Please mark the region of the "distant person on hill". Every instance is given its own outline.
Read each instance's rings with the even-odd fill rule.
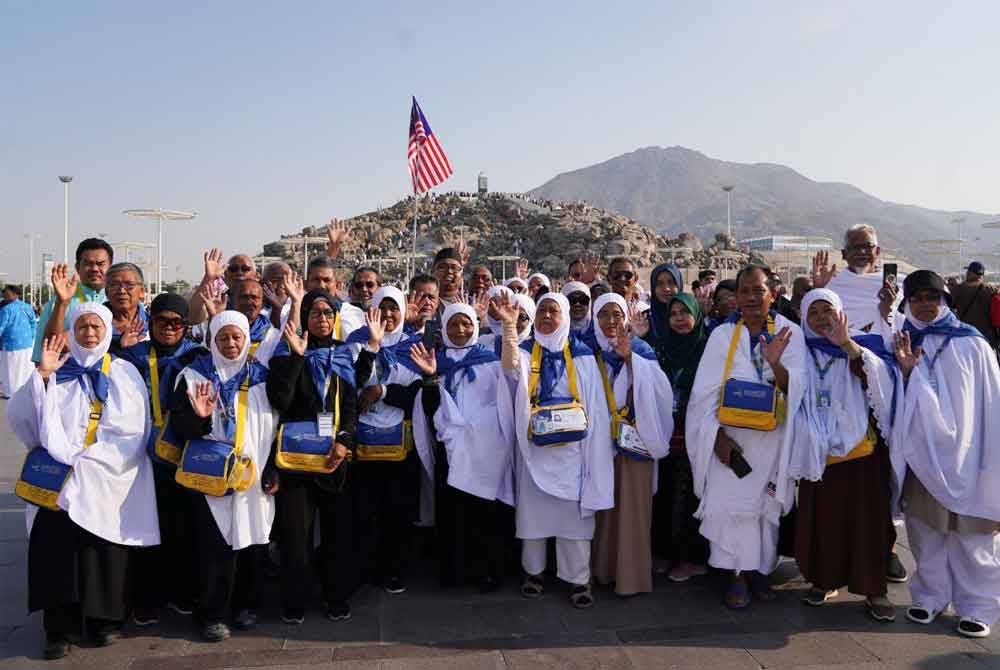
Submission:
[[[952,292],[954,303],[954,311],[960,320],[977,328],[987,340],[995,351],[998,344],[997,329],[993,327],[990,316],[990,309],[993,297],[998,293],[997,287],[984,282],[985,268],[981,262],[975,261],[967,265],[965,281],[954,288]]]

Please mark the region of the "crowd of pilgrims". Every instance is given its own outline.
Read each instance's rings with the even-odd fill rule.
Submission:
[[[415,537],[429,539],[441,588],[474,585],[487,594],[515,573],[524,598],[540,598],[561,579],[575,608],[590,607],[596,585],[625,597],[650,592],[657,572],[678,583],[719,570],[726,605],[735,609],[775,598],[768,580],[781,555],[793,556],[808,583],[805,604],[820,606],[846,587],[877,621],[895,620],[886,582],[908,579],[894,551],[897,519],[904,518],[916,563],[907,618],[925,625],[953,606],[962,635],[987,636],[1000,610],[1000,454],[995,447],[1000,381],[995,354],[976,330],[956,320],[942,278],[926,269],[883,283],[874,229],[861,225],[847,232],[840,273],[818,257],[814,285],[792,312],[777,313],[768,269],[751,264],[727,282],[702,274],[701,300],[684,290],[681,272],[669,263],[652,269],[649,295],[637,295],[638,268],[627,258],[612,259],[603,278],[591,262],[574,262],[560,291],[540,273],[495,284],[486,267],[467,269],[464,249],[444,248],[435,256],[432,274],[413,276],[406,294],[369,268],[356,269],[342,298],[334,258],[313,258],[304,281],[281,262],[266,267],[259,279],[248,256],[205,252],[205,277],[191,299],[161,293],[146,307],[142,271],[130,263],[115,263],[108,243],[88,238],[76,250],[76,271],[57,265],[52,276],[54,295],[39,323],[33,370],[6,408],[13,432],[30,451],[16,491],[29,502],[28,610],[44,610],[45,656],[63,657],[80,635],[110,645],[130,616],[138,626],[155,626],[164,607],[193,617],[203,638],[216,642],[255,625],[268,566],[279,574],[283,621],[297,625],[321,599],[328,620],[349,620],[351,595],[365,582],[401,594],[417,560]]]

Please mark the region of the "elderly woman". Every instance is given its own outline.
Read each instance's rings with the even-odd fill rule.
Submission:
[[[597,359],[612,420],[611,433],[615,446],[615,507],[610,510],[598,512],[593,575],[599,583],[613,583],[617,595],[630,595],[652,591],[652,552],[651,543],[652,499],[656,487],[656,462],[667,455],[673,427],[672,415],[661,410],[673,406],[673,393],[651,347],[629,331],[628,306],[624,298],[614,292],[600,297],[594,304],[595,335],[600,348]]]
[[[31,508],[28,557],[28,611],[44,610],[45,658],[61,658],[70,652],[69,639],[86,632],[97,645],[108,645],[118,638],[126,615],[126,577],[129,548],[154,545],[160,542],[152,471],[146,453],[148,400],[142,379],[133,366],[108,354],[112,330],[112,313],[97,303],[76,303],[69,311],[70,330],[45,340],[38,368],[11,400],[8,415],[14,433],[31,451],[16,490],[19,495],[44,507]],[[31,474],[54,470],[59,473],[57,482],[36,481]],[[61,354],[68,341],[69,354]]]
[[[888,448],[882,436],[889,435],[896,409],[894,403],[902,400],[902,381],[892,355],[885,348],[881,336],[848,331],[847,320],[839,295],[827,289],[815,289],[804,295],[801,305],[808,355],[805,395],[795,419],[795,435],[790,476],[801,480],[799,488],[795,553],[802,575],[813,584],[803,602],[817,607],[837,595],[837,589],[846,585],[851,592],[866,596],[866,608],[875,621],[892,622],[896,611],[887,596],[887,560],[896,536],[891,517],[891,494],[900,490],[892,475]]]
[[[528,339],[531,335],[536,309],[535,303],[525,294],[516,294],[504,287],[492,287],[487,294],[490,299],[486,320],[490,332],[480,336],[479,341],[482,345],[492,350],[499,358],[503,347],[503,324],[500,319],[499,303],[504,300],[513,304],[517,307],[516,328],[515,332],[518,344]]]
[[[251,339],[249,322],[243,314],[226,309],[210,321],[211,355],[198,358],[181,371],[171,402],[171,425],[179,438],[188,441],[176,478],[178,482],[190,489],[195,552],[198,562],[198,613],[204,639],[215,642],[229,638],[230,632],[225,620],[231,605],[237,628],[248,629],[255,625],[264,555],[275,513],[274,494],[278,486],[259,477],[268,459],[276,431],[276,417],[268,399],[265,386],[266,368],[248,357]],[[196,475],[185,477],[185,473],[196,468],[201,457],[191,447],[196,444],[236,449],[239,463],[245,466],[241,487],[221,495],[219,491],[202,492]]]
[[[614,507],[614,470],[610,420],[600,372],[592,350],[570,334],[569,302],[561,294],[547,293],[538,300],[534,336],[512,350],[504,349],[504,368],[517,361],[512,372],[517,381],[514,404],[517,447],[515,451],[516,513],[516,536],[522,540],[522,566],[526,575],[520,591],[525,598],[538,598],[543,594],[547,539],[555,538],[559,578],[571,585],[571,602],[578,609],[592,606],[590,559],[596,512]]]

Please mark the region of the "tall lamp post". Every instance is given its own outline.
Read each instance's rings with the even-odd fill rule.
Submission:
[[[731,207],[731,196],[734,186],[732,185],[723,185],[722,189],[727,195],[727,233],[728,239],[732,239],[732,230]]]
[[[956,224],[958,228],[957,232],[958,244],[958,259],[960,274],[963,264],[963,244],[964,242],[962,232],[962,227],[967,218],[964,217],[959,217],[952,219],[951,223]]]
[[[59,176],[59,180],[63,183],[64,187],[64,263],[68,265],[69,261],[68,251],[69,245],[68,239],[69,237],[69,184],[73,181],[73,176]]]
[[[135,218],[151,220],[156,220],[158,224],[157,239],[157,260],[156,275],[157,285],[156,294],[162,293],[163,289],[163,221],[191,220],[197,216],[197,212],[189,212],[157,208],[155,209],[137,209],[123,210],[123,214]]]

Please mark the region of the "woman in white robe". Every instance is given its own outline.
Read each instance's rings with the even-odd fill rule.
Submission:
[[[898,473],[905,470],[902,500],[908,535],[917,566],[909,584],[913,602],[906,615],[912,622],[928,624],[951,604],[959,618],[957,632],[968,637],[987,637],[1000,612],[1000,453],[996,448],[1000,429],[1000,378],[995,353],[976,328],[959,322],[949,308],[950,298],[939,275],[922,269],[909,275],[904,282],[905,323],[896,340],[897,358],[907,380],[902,418],[896,422],[893,450]]]
[[[773,599],[768,576],[776,567],[779,518],[790,509],[794,495],[793,483],[788,474],[793,432],[793,417],[803,399],[806,351],[801,330],[794,323],[770,311],[773,300],[767,286],[768,269],[750,265],[737,275],[739,310],[712,332],[698,368],[686,415],[686,443],[694,480],[695,495],[701,500],[696,516],[701,520],[700,533],[711,542],[709,564],[734,573],[724,602],[736,610],[750,605],[750,592],[761,601]],[[729,379],[775,385],[784,397],[785,417],[771,432],[721,425],[719,414],[725,364],[733,337],[738,337]],[[734,453],[739,452],[753,470],[741,479],[731,467]]]
[[[660,367],[654,349],[629,331],[629,310],[624,298],[614,292],[599,296],[592,309],[602,372],[606,371],[608,384],[611,388],[615,414],[623,415],[627,424],[620,427],[615,446],[615,507],[598,513],[593,562],[594,579],[599,583],[614,583],[615,593],[623,595],[652,592],[652,551],[651,540],[652,502],[657,480],[657,462],[668,454],[673,427],[673,414],[663,409],[673,407],[673,394],[669,380]]]
[[[886,436],[890,436],[894,418],[901,410],[903,382],[892,355],[885,349],[882,336],[851,331],[838,294],[822,287],[808,292],[801,302],[802,324],[807,344],[806,391],[796,416],[790,475],[800,481],[794,552],[801,572],[813,587],[803,599],[807,605],[819,606],[832,599],[845,584],[851,592],[864,596],[868,615],[881,622],[895,621],[895,608],[887,594],[888,555],[896,537],[891,514],[893,496],[900,488],[893,475]]]
[[[435,488],[435,524],[438,530],[439,577],[443,586],[459,586],[468,579],[477,582],[481,593],[493,592],[500,587],[506,564],[502,507],[514,505],[511,473],[514,436],[512,401],[498,355],[478,342],[478,327],[475,310],[469,305],[454,303],[445,309],[442,319],[443,349],[430,353],[419,343],[412,354],[412,361],[437,383],[422,388],[414,416],[414,436],[417,449]]]
[[[274,485],[261,479],[275,437],[277,417],[268,400],[265,383],[266,369],[248,356],[251,340],[248,320],[241,313],[226,309],[211,320],[211,356],[203,356],[181,371],[172,401],[172,424],[178,437],[185,440],[204,439],[233,444],[239,416],[245,415],[245,429],[241,455],[250,459],[256,472],[255,480],[247,490],[220,497],[207,495],[192,490],[195,553],[200,566],[198,615],[204,638],[209,641],[222,641],[230,636],[225,620],[231,605],[237,627],[247,630],[255,624],[265,553],[275,513]],[[245,411],[239,405],[239,387],[247,379],[249,386]]]
[[[522,343],[517,351],[517,366],[511,371],[518,379],[514,405],[517,446],[515,454],[516,512],[516,534],[522,541],[522,566],[526,575],[521,591],[526,598],[540,598],[544,589],[543,573],[546,565],[546,542],[549,537],[556,538],[558,577],[571,585],[571,603],[580,608],[594,604],[590,589],[590,559],[596,512],[614,507],[614,450],[611,442],[610,421],[599,370],[592,350],[570,334],[569,302],[560,294],[550,293],[541,297],[537,306],[534,337]],[[576,389],[587,419],[587,430],[583,439],[554,446],[538,446],[529,435],[532,405],[572,396],[564,353],[567,347],[575,370]],[[532,352],[538,346],[542,359],[538,397],[532,398],[529,392]]]
[[[69,312],[70,329],[46,341],[38,368],[10,401],[8,415],[13,432],[27,448],[42,447],[54,461],[73,467],[56,500],[60,511],[38,508],[30,527],[28,558],[29,611],[44,610],[45,658],[58,658],[69,653],[68,637],[86,632],[99,646],[107,645],[119,637],[121,625],[126,617],[126,569],[130,547],[154,546],[160,542],[152,469],[146,453],[148,401],[141,376],[129,363],[111,356],[107,375],[101,370],[111,342],[113,317],[108,309],[96,303],[78,303]],[[95,397],[103,402],[93,444],[84,444]],[[70,354],[60,356],[68,341]]]

